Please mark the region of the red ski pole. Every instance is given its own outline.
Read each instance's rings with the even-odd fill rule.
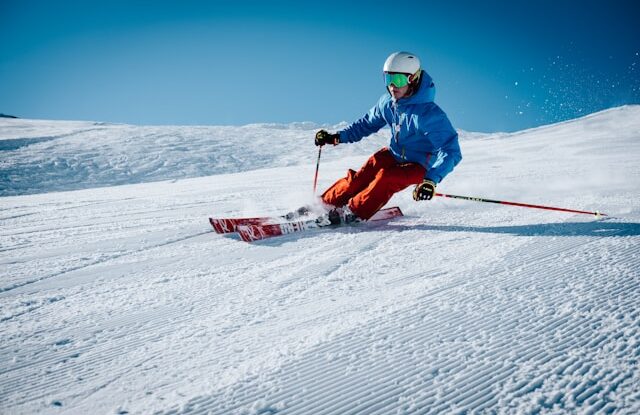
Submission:
[[[319,149],[318,154],[316,167],[314,180],[313,189],[313,194],[315,197],[316,193],[317,187],[317,182],[319,169],[319,165],[320,161],[321,153],[322,146],[319,146]]]
[[[466,200],[480,202],[493,203],[512,206],[541,209],[574,213],[594,215],[597,217],[604,216],[609,216],[601,212],[596,211],[594,212],[569,209],[563,208],[529,204],[513,202],[496,200],[474,197],[445,194],[440,193],[436,193],[436,196],[450,198]]]

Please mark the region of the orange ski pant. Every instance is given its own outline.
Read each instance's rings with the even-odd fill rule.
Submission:
[[[417,163],[407,163],[399,164],[387,148],[383,148],[371,156],[358,172],[349,169],[346,177],[340,179],[321,195],[323,202],[337,207],[348,205],[352,212],[362,219],[369,219],[389,201],[393,195],[411,185],[421,183],[425,174],[425,168]]]

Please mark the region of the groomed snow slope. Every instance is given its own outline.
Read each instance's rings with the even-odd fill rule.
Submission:
[[[469,137],[462,140],[463,161],[438,189],[443,192],[602,211],[614,216],[603,221],[586,216],[442,199],[416,204],[407,189],[389,203],[400,206],[407,216],[390,222],[303,233],[250,244],[211,232],[206,217],[276,213],[310,202],[316,152],[310,142],[316,125],[221,127],[140,127],[0,119],[0,185],[5,196],[0,199],[0,413],[30,413],[399,414],[480,413],[640,413],[640,107],[627,105],[576,120],[517,133]],[[324,189],[350,167],[357,168],[374,149],[385,144],[385,132],[358,144],[324,148],[319,187]],[[25,195],[38,192],[172,178],[168,181]],[[118,153],[129,177],[113,159]],[[179,179],[205,173],[208,177]]]

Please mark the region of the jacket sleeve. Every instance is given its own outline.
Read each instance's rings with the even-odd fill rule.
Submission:
[[[457,132],[453,137],[449,135],[448,139],[440,149],[436,153],[432,154],[429,163],[429,167],[426,172],[425,178],[432,181],[437,184],[441,182],[454,168],[461,160],[462,156],[458,140]],[[442,136],[439,136],[439,133],[434,133],[435,137],[434,144],[442,141]]]
[[[387,124],[383,115],[383,106],[384,98],[383,96],[374,107],[370,109],[368,113],[344,129],[339,132],[340,136],[340,143],[350,143],[359,141],[363,138],[378,131]]]

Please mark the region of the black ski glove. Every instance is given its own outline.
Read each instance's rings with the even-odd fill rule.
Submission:
[[[413,192],[413,197],[415,201],[426,200],[431,200],[435,196],[435,192],[436,184],[430,180],[424,178],[423,182],[417,185],[416,186]]]
[[[337,145],[339,142],[340,134],[333,134],[329,133],[325,130],[321,130],[316,133],[315,138],[315,146],[322,146],[326,144],[330,144]]]

